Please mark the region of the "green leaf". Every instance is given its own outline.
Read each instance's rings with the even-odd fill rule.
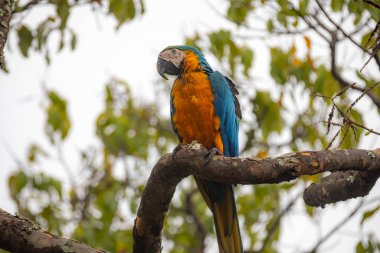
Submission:
[[[254,9],[253,2],[252,0],[241,0],[237,1],[236,0],[232,1],[229,1],[230,5],[227,11],[227,15],[229,19],[239,25],[243,24],[246,20],[249,13],[251,11]]]
[[[352,132],[353,130],[349,127],[348,126],[344,126],[343,128],[342,126],[342,130],[340,133],[340,139],[341,145],[339,148],[345,149],[348,148],[353,148],[355,145],[355,138],[353,133]]]
[[[49,65],[51,62],[50,54],[49,50],[46,50],[45,55],[45,57],[44,57],[47,64]]]
[[[358,244],[356,246],[356,253],[365,253],[367,252],[362,242],[358,242]]]
[[[135,4],[133,0],[110,0],[109,5],[109,12],[114,15],[114,17],[118,20],[118,24],[117,28],[118,28],[124,23],[128,20],[130,20],[134,18],[136,14],[136,8]]]
[[[361,225],[368,219],[378,212],[380,209],[380,205],[378,205],[378,206],[374,208],[363,213],[361,223]]]
[[[310,206],[305,204],[306,212],[310,217],[314,217],[315,212],[316,208]]]
[[[121,154],[125,154],[134,155],[140,158],[146,159],[148,155],[148,146],[154,143],[159,145],[163,138],[167,141],[174,137],[169,127],[165,130],[162,126],[164,123],[158,116],[154,105],[135,105],[135,100],[130,94],[128,85],[120,80],[112,79],[106,87],[106,99],[105,97],[106,109],[99,116],[96,123],[96,133],[100,138],[110,154],[117,156]],[[169,126],[169,120],[165,124]],[[120,97],[125,98],[120,101]]]
[[[45,33],[46,33],[46,29],[48,24],[50,21],[50,19],[46,19],[48,20],[45,20],[39,24],[36,31],[37,31],[37,37],[36,35],[37,43],[36,49],[39,51],[41,51],[43,46],[46,42],[47,36]]]
[[[222,59],[225,54],[225,51],[228,46],[229,46],[231,39],[231,35],[230,31],[224,30],[220,30],[220,31],[209,34],[209,37],[211,45],[211,52],[220,60]]]
[[[354,109],[351,109],[350,111],[350,115],[351,117],[356,123],[363,124],[363,121],[362,114],[358,111]]]
[[[331,96],[335,94],[340,88],[339,84],[332,75],[325,65],[321,65],[316,69],[316,73],[317,77],[312,88],[314,92],[327,96]]]
[[[258,91],[255,98],[251,101],[254,106],[253,111],[256,117],[257,122],[262,132],[263,137],[265,141],[271,133],[274,132],[281,133],[285,123],[281,115],[280,104],[272,100],[269,92]]]
[[[267,23],[267,28],[268,32],[271,32],[269,33],[273,32],[274,28],[274,24],[272,19],[269,19]]]
[[[68,0],[58,0],[56,4],[56,10],[57,14],[61,21],[60,26],[60,30],[63,31],[66,27],[67,21],[70,14],[70,6],[68,2]]]
[[[334,12],[337,12],[342,11],[342,10],[344,4],[344,0],[332,0],[331,3],[331,7]]]
[[[11,175],[8,180],[9,189],[10,189],[11,196],[14,200],[18,201],[18,196],[22,189],[27,185],[28,179],[27,175],[22,171],[21,170]]]
[[[24,57],[28,57],[28,53],[30,48],[32,44],[33,38],[34,38],[32,33],[29,28],[23,25],[20,29],[17,30],[18,38],[19,38],[19,42],[18,44],[22,54]]]
[[[185,45],[193,46],[199,48],[198,44],[201,39],[200,35],[198,34],[200,33],[195,33],[194,35],[190,37],[186,37],[185,40]]]
[[[271,66],[270,73],[277,83],[282,84],[283,84],[287,83],[289,76],[288,69],[290,65],[289,59],[289,55],[285,53],[280,49],[276,48],[272,48],[271,51]]]
[[[65,34],[66,33],[62,32],[60,34],[59,46],[58,47],[57,53],[58,52],[62,51],[63,47],[64,49],[65,43]]]
[[[307,13],[308,6],[309,4],[309,0],[301,0],[299,3],[299,10],[301,14],[306,15]]]
[[[251,49],[247,48],[243,48],[242,52],[241,53],[241,63],[242,63],[244,67],[243,73],[247,78],[249,75],[249,71],[252,65],[252,62],[254,57],[254,53]]]
[[[72,31],[71,34],[72,37],[71,38],[70,47],[71,45],[71,50],[74,50],[76,48],[77,44],[77,37],[76,33]]]
[[[58,194],[59,198],[63,197],[62,196],[62,186],[60,181],[48,176],[43,173],[40,173],[32,179],[32,184],[34,188],[47,193],[50,195],[54,194],[52,193],[54,192]]]
[[[54,91],[49,91],[48,93],[49,105],[46,110],[48,115],[46,125],[46,131],[51,142],[54,143],[54,136],[58,134],[63,141],[67,136],[71,127],[71,123],[67,111],[67,101],[62,98]]]
[[[145,11],[145,7],[144,0],[139,0],[140,7],[140,11],[142,15]]]
[[[50,178],[49,181],[52,186],[58,194],[58,195],[61,200],[62,196],[62,185],[60,181],[52,178]]]
[[[45,151],[39,146],[35,144],[31,144],[28,149],[28,152],[27,157],[28,161],[32,163],[36,161],[37,157],[41,155],[42,156],[46,157],[47,155],[46,151]]]

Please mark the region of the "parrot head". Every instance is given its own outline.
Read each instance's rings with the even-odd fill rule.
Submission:
[[[189,56],[192,55],[197,59],[195,65],[192,65],[193,68],[202,69],[206,71],[212,71],[211,67],[208,64],[202,53],[197,48],[190,46],[170,46],[161,51],[158,57],[157,65],[157,69],[160,75],[165,79],[168,79],[164,74],[180,76],[181,75],[185,65],[189,68]]]
[[[185,53],[181,50],[178,48],[174,46],[165,48],[160,54],[159,53],[157,64],[157,70],[161,76],[165,79],[167,79],[168,78],[164,75],[166,74],[171,75],[179,75],[181,71],[181,66],[185,57]]]

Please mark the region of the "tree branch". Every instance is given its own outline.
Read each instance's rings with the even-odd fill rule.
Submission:
[[[336,61],[336,46],[338,42],[337,37],[337,33],[335,32],[333,33],[332,34],[332,38],[330,42],[331,58],[331,72],[333,76],[343,88],[351,85],[348,81],[343,78],[337,68]],[[373,93],[368,91],[367,95],[373,102],[377,107],[378,108],[380,108],[380,98]],[[366,92],[366,89],[362,87],[358,87],[357,85],[354,85],[349,88],[362,92]]]
[[[330,22],[331,22],[331,24],[335,26],[335,28],[341,32],[345,38],[349,39],[351,42],[366,53],[370,55],[369,61],[373,58],[375,58],[375,60],[379,68],[380,68],[380,60],[378,56],[376,55],[376,51],[372,53],[356,41],[348,34],[333,20],[324,8],[322,4],[318,1],[320,0],[316,0],[316,2],[319,8]],[[317,16],[312,16],[317,20],[318,22],[318,20]],[[363,67],[364,68],[365,64]]]
[[[290,5],[290,9],[296,12],[296,14],[304,20],[304,21],[308,26],[308,27],[314,31],[320,36],[327,42],[329,43],[330,41],[327,36],[325,36],[322,32],[318,30],[318,27],[313,24],[308,20],[307,16],[303,15],[301,11],[294,6],[292,2],[289,1],[288,4]]]
[[[134,244],[134,252],[161,252],[161,233],[165,216],[177,184],[184,178],[190,175],[194,175],[201,178],[227,184],[253,184],[276,183],[293,180],[302,175],[311,175],[325,172],[348,171],[353,170],[368,174],[377,179],[380,173],[380,148],[372,151],[355,149],[342,150],[310,151],[288,154],[274,158],[259,159],[241,158],[235,158],[216,156],[205,166],[204,156],[208,153],[206,149],[198,143],[193,143],[189,145],[180,145],[174,153],[167,154],[160,159],[153,169],[146,185],[135,222],[133,230]],[[334,190],[329,195],[338,195],[342,189],[331,188],[324,188],[328,190]],[[357,197],[357,195],[344,193],[340,200]],[[351,181],[355,182],[357,178],[353,177]],[[360,187],[361,183],[356,185]]]
[[[371,54],[367,49],[362,46],[357,42],[348,34],[341,28],[341,26],[336,23],[330,16],[324,8],[322,4],[318,1],[320,0],[316,0],[316,2],[318,6],[323,13],[326,17],[331,23],[331,24],[335,26],[335,28],[341,32],[345,38],[349,39],[352,43],[365,52],[369,54]],[[330,32],[331,33],[332,33],[331,29]]]
[[[0,248],[1,248],[14,253],[30,252],[39,253],[65,253],[69,252],[76,253],[108,253],[106,251],[95,249],[87,245],[74,240],[59,237],[42,230],[38,224],[26,218],[18,216],[19,215],[14,216],[0,209]]]
[[[0,69],[2,69],[6,71],[6,66],[5,62],[4,49],[8,34],[9,30],[9,24],[11,19],[12,11],[14,0],[0,0]]]
[[[304,192],[304,200],[308,205],[313,206],[320,206],[324,207],[325,204],[336,203],[336,202],[356,197],[362,197],[368,195],[380,175],[379,172],[373,173],[354,171],[348,171],[340,172],[335,172],[324,178],[322,178],[320,182],[314,183],[307,188]]]
[[[304,20],[307,25],[321,36],[325,41],[329,43],[331,51],[331,71],[334,77],[339,83],[343,88],[351,84],[343,78],[337,69],[336,62],[336,46],[339,41],[337,35],[337,31],[340,31],[344,37],[348,39],[355,45],[366,53],[375,58],[376,62],[380,69],[380,60],[375,53],[374,55],[368,50],[357,42],[338,25],[329,15],[323,7],[323,5],[318,1],[316,1],[319,8],[327,18],[335,27],[337,30],[333,31],[323,24],[319,19],[317,14],[309,15],[311,17],[317,22],[319,26],[331,36],[331,39],[328,38],[319,31],[318,32],[317,27],[312,24],[300,11],[296,9],[292,3],[289,3],[292,9]],[[380,98],[370,91],[367,95],[374,103],[380,109]],[[363,92],[365,88],[354,86],[353,89]]]
[[[377,8],[378,9],[380,9],[380,5],[373,2],[369,0],[362,0],[365,2]]]

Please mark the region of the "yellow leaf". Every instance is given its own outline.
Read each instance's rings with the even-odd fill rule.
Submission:
[[[295,54],[297,50],[297,49],[294,44],[293,44],[289,51],[290,56],[291,55],[295,55]]]
[[[308,36],[304,36],[305,43],[307,48],[310,50],[311,48],[311,41],[309,37]]]
[[[257,157],[262,159],[267,157],[267,155],[268,155],[266,151],[262,150],[257,153]]]
[[[296,57],[294,57],[293,60],[292,64],[296,67],[298,67],[302,64],[301,60],[300,60]]]

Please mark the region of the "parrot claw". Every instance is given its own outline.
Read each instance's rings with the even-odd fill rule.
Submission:
[[[215,155],[223,155],[220,150],[214,147],[215,148],[210,149],[204,157],[205,161],[205,165],[207,165]]]
[[[180,150],[183,145],[184,144],[179,143],[173,150],[172,152],[173,156],[174,157],[175,157],[177,152]]]

